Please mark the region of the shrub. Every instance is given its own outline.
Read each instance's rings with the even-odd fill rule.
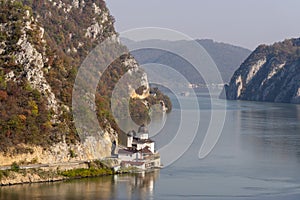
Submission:
[[[112,175],[113,173],[114,172],[110,169],[101,169],[92,168],[88,169],[77,169],[64,171],[60,173],[63,176],[71,178],[80,178],[93,177],[107,175]]]
[[[7,170],[2,170],[4,171],[0,170],[0,181],[3,177],[4,178],[9,176],[9,171]]]
[[[6,91],[4,91],[0,90],[0,101],[5,101],[6,100],[8,96]]]
[[[77,153],[76,155],[74,151],[75,150],[69,149],[69,153],[71,158],[73,158],[77,157]]]
[[[20,170],[20,166],[15,162],[13,162],[11,166],[11,171],[18,172]]]

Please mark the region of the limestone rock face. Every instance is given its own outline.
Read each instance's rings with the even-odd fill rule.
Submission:
[[[262,101],[272,102],[295,103],[300,103],[300,96],[299,98],[300,90],[300,38],[296,39],[285,40],[284,42],[280,42],[270,46],[262,45],[257,48],[246,60],[234,74],[229,84],[225,86],[226,98],[232,100],[239,100]]]
[[[14,154],[6,154],[0,153],[0,161],[2,166],[8,166],[15,162],[18,163],[35,163],[46,164],[63,163],[73,161],[85,161],[103,158],[111,155],[111,150],[112,142],[107,134],[102,140],[98,140],[94,137],[89,137],[83,142],[75,144],[68,144],[64,141],[55,144],[48,149],[45,149],[40,146],[36,146],[20,144],[19,147],[30,148],[31,152],[26,153]],[[13,148],[10,149],[13,151]]]
[[[35,46],[28,41],[28,37],[29,31],[35,31],[39,34],[42,45],[45,45],[43,39],[44,29],[36,25],[33,18],[26,11],[26,15],[24,17],[25,22],[25,26],[21,28],[22,35],[19,39],[16,44],[18,51],[15,51],[13,54],[16,60],[16,64],[20,65],[24,67],[22,73],[17,77],[13,75],[9,76],[8,75],[8,79],[18,80],[21,76],[26,77],[32,88],[36,89],[45,96],[48,102],[47,103],[48,109],[53,109],[56,115],[58,114],[58,103],[53,92],[51,91],[51,87],[47,81],[43,72],[44,64],[47,60],[44,49],[40,52],[35,48]],[[13,70],[7,74],[13,74]]]

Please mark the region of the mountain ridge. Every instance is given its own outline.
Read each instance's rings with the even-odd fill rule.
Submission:
[[[246,58],[250,55],[251,51],[245,48],[216,41],[209,39],[194,40],[199,43],[207,52],[211,57],[216,64],[220,72],[224,82],[229,82],[231,77],[233,73]],[[194,67],[185,61],[175,55],[170,54],[172,53],[157,50],[142,49],[137,51],[132,52],[132,54],[137,60],[141,65],[149,63],[156,63],[165,65],[169,66],[173,68],[185,76],[191,83],[198,84],[205,84],[203,78],[195,71]],[[120,38],[124,44],[139,43],[143,44],[143,46],[147,46],[147,44],[156,43],[161,43],[169,47],[175,49],[180,48],[180,44],[185,43],[193,42],[194,41],[183,40],[177,41],[159,40],[155,40],[135,41],[125,38]],[[188,53],[188,49],[184,51]]]

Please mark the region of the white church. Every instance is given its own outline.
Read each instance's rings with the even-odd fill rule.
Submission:
[[[133,166],[142,169],[146,169],[150,168],[161,167],[160,160],[160,155],[155,150],[155,142],[149,138],[149,133],[148,128],[144,125],[143,125],[139,127],[138,132],[132,131],[131,130],[128,134],[124,134],[119,137],[120,138],[120,142],[123,147],[118,149],[118,158],[122,161],[123,165],[127,166]]]

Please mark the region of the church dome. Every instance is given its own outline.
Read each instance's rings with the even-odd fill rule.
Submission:
[[[143,125],[139,127],[138,132],[138,133],[143,134],[148,134],[149,132],[148,128],[144,125]]]
[[[130,130],[127,134],[127,136],[131,137],[136,136],[136,133],[133,129],[131,132]]]

